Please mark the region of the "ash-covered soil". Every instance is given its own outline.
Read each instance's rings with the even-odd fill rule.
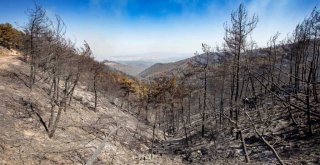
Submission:
[[[100,95],[97,112],[92,111],[93,101],[93,93],[87,91],[84,86],[79,85],[76,89],[72,100],[66,111],[63,113],[56,132],[53,138],[49,139],[45,126],[48,122],[50,113],[50,105],[49,97],[47,92],[50,87],[42,75],[38,74],[38,81],[31,90],[28,86],[28,77],[29,65],[23,62],[22,57],[18,55],[8,55],[0,57],[0,160],[0,164],[85,164],[86,162],[108,134],[117,127],[122,126],[114,135],[109,138],[98,159],[94,164],[180,164],[181,160],[173,160],[164,155],[162,156],[154,155],[151,161],[149,150],[152,138],[152,127],[140,122],[134,117],[126,113],[120,108],[112,105],[106,97]],[[161,134],[158,129],[156,132],[156,138],[162,140]]]

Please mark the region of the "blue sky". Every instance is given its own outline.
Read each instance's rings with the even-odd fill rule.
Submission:
[[[244,3],[250,14],[254,13],[259,16],[259,22],[252,36],[259,46],[264,46],[271,35],[275,34],[278,30],[281,34],[280,38],[284,38],[289,33],[293,31],[294,27],[306,17],[317,4],[317,0],[37,0],[47,11],[49,16],[52,17],[56,14],[60,15],[67,25],[67,36],[79,45],[85,40],[90,44],[97,59],[126,60],[156,60],[161,61],[181,59],[192,56],[195,51],[201,52],[201,43],[206,43],[212,46],[219,45],[223,42],[224,31],[223,24],[229,21],[231,11],[236,9],[240,3]],[[27,22],[26,10],[33,7],[33,0],[0,0],[0,22],[8,22],[17,25],[23,25]]]

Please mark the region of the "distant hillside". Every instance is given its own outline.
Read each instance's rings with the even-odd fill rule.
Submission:
[[[158,76],[158,75],[170,73],[174,73],[180,70],[184,70],[188,67],[188,63],[192,63],[196,61],[200,62],[201,63],[205,62],[206,56],[205,54],[201,54],[201,55],[196,56],[182,60],[176,62],[168,63],[159,63],[155,64],[141,72],[140,74],[139,72],[139,76],[143,78],[150,78]],[[217,58],[216,53],[210,53],[208,57],[209,64],[214,63],[216,56]],[[223,54],[218,54],[221,55]]]
[[[103,63],[111,68],[122,72],[132,76],[136,76],[147,67],[136,65],[124,64],[117,62],[105,60]]]
[[[145,61],[137,60],[123,61],[124,60],[119,61],[117,60],[116,62],[121,64],[133,66],[141,68],[145,68],[143,70],[155,64],[155,62],[151,61]]]

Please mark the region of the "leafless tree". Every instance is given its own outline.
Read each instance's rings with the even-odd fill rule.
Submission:
[[[40,46],[41,40],[40,40],[42,35],[47,32],[47,30],[50,25],[50,23],[45,11],[41,6],[36,3],[35,4],[35,8],[28,11],[29,20],[27,24],[24,28],[25,35],[26,33],[25,40],[24,53],[28,60],[30,64],[30,83],[29,85],[31,89],[32,87],[35,82],[36,76],[37,60],[41,58],[41,55],[39,51],[41,48]]]
[[[247,36],[253,31],[256,26],[258,21],[258,17],[254,15],[251,17],[248,16],[248,12],[244,5],[240,4],[239,8],[231,13],[231,25],[225,24],[224,26],[226,33],[224,39],[229,49],[228,49],[233,56],[232,73],[231,95],[230,98],[230,114],[232,118],[232,113],[233,101],[237,104],[238,104],[240,93],[240,62],[241,58],[240,57],[245,51],[246,44],[247,40]],[[238,108],[236,108],[236,119],[237,121],[238,109]]]

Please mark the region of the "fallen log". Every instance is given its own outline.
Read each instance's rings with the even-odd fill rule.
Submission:
[[[281,165],[285,165],[284,164],[282,160],[272,145],[270,145],[270,144],[258,131],[253,122],[251,118],[247,112],[245,112],[246,115],[250,121],[253,127],[255,132],[260,138],[268,147],[273,153],[278,161]]]

